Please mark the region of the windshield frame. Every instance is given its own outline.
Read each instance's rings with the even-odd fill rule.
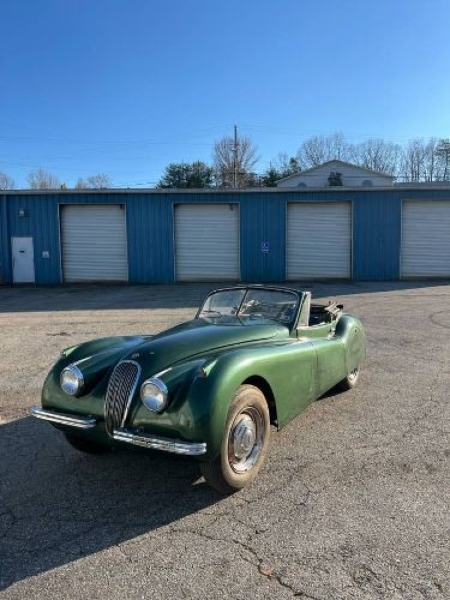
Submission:
[[[211,291],[207,294],[198,310],[195,318],[218,319],[224,317],[228,318],[247,319],[251,318],[251,315],[239,314],[249,293],[253,291],[270,292],[275,292],[284,293],[295,297],[297,305],[292,317],[289,321],[284,321],[268,317],[263,317],[265,320],[277,323],[288,328],[291,331],[295,329],[298,318],[299,312],[302,306],[304,293],[291,288],[272,286],[263,286],[256,285],[252,286],[233,286],[215,289]],[[223,292],[234,292],[242,291],[243,293],[240,303],[235,315],[223,315],[218,312],[216,315],[212,309],[210,317],[202,313],[206,304],[213,295]]]

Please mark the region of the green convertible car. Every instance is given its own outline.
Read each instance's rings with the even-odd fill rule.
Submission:
[[[350,389],[358,383],[361,365],[365,357],[365,333],[360,320],[342,311],[344,306],[336,304],[321,305],[311,303],[311,293],[285,288],[253,285],[219,289],[209,293],[194,319],[153,336],[112,337],[95,340],[66,349],[47,377],[42,391],[42,407],[32,407],[31,415],[46,420],[62,430],[70,444],[81,451],[91,453],[105,452],[113,447],[132,445],[196,457],[207,482],[221,492],[228,493],[241,489],[253,479],[261,468],[268,448],[271,423],[281,428],[310,403],[338,384],[341,389]]]

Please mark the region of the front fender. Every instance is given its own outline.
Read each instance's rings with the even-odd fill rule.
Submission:
[[[230,404],[240,385],[250,378],[256,376],[263,378],[272,390],[276,406],[278,426],[282,427],[314,399],[316,391],[315,368],[315,349],[311,343],[303,341],[296,341],[285,345],[237,350],[228,352],[205,364],[193,381],[185,399],[193,419],[197,424],[208,446],[208,458],[216,458],[219,453]]]

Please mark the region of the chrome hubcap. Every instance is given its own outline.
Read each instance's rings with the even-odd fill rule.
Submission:
[[[248,455],[254,444],[256,439],[256,427],[250,416],[244,416],[235,427],[233,433],[233,445],[235,457],[241,460]]]
[[[230,431],[228,446],[228,451],[229,463],[232,469],[237,473],[243,473],[253,467],[257,461],[262,447],[263,439],[264,422],[262,416],[257,409],[253,407],[247,408],[237,416]]]

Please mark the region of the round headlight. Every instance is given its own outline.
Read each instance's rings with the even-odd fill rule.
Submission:
[[[160,380],[156,378],[150,378],[142,384],[140,392],[142,402],[150,411],[160,413],[167,407],[168,399],[168,391],[166,385]]]
[[[62,370],[60,377],[60,381],[61,387],[65,393],[72,396],[76,396],[80,393],[82,389],[84,384],[84,380],[83,375],[79,369],[74,365],[70,365]]]

